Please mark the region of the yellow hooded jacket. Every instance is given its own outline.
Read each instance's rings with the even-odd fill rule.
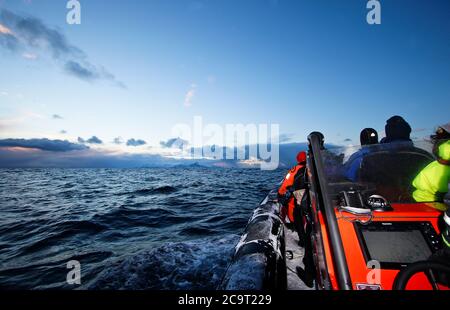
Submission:
[[[413,180],[413,186],[417,189],[413,194],[414,199],[418,202],[432,202],[439,201],[447,193],[450,176],[450,166],[442,164],[438,161],[434,161],[421,171],[418,176]],[[438,157],[443,160],[448,161],[450,160],[450,139],[439,146],[438,153]]]

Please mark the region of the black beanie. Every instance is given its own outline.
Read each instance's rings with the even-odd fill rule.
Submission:
[[[401,141],[411,141],[410,136],[412,131],[411,127],[402,117],[398,116],[394,116],[388,120],[385,128],[386,134],[386,142]]]
[[[378,136],[378,134],[376,130],[372,128],[367,128],[363,130],[362,131],[360,135],[360,141],[362,146],[367,145],[379,144]]]

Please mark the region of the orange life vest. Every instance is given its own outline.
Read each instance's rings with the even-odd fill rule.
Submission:
[[[278,191],[279,195],[285,195],[287,191],[287,188],[293,186],[295,179],[295,177],[299,170],[303,168],[305,166],[301,165],[297,165],[289,171],[289,172],[286,176],[281,186]]]
[[[293,197],[289,200],[287,214],[290,222],[293,223],[294,223],[295,217],[294,219],[295,202],[295,198]]]
[[[284,195],[288,192],[287,191],[288,188],[293,186],[294,185],[295,177],[299,171],[300,170],[305,167],[303,166],[305,165],[297,165],[289,171],[289,172],[286,176],[281,186],[278,191],[279,196],[280,195]],[[287,214],[289,219],[291,223],[294,223],[294,219],[295,199],[293,195],[289,200],[287,208]]]

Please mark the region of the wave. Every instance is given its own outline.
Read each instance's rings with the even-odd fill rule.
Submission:
[[[209,238],[196,241],[169,243],[150,251],[145,251],[117,262],[111,266],[106,268],[92,284],[87,289],[100,290],[187,290],[213,290],[218,287],[225,273],[232,256],[235,246],[239,239],[238,235],[226,235],[228,236]]]
[[[195,226],[190,226],[192,227],[187,227],[181,230],[180,235],[195,236],[203,236],[212,235],[216,233],[217,232],[213,229],[209,227]]]
[[[110,169],[66,170],[62,169],[0,170],[0,247],[0,289],[73,289],[64,283],[67,272],[65,263],[80,253],[105,251],[109,254],[90,254],[86,257],[78,257],[83,267],[83,288],[108,289],[213,289],[219,283],[238,238],[231,234],[240,234],[247,223],[252,211],[265,195],[264,190],[283,177],[277,172],[258,173],[246,170],[207,170],[193,169]],[[186,241],[173,244],[168,241]]]
[[[68,261],[75,260],[81,262],[83,266],[87,266],[83,272],[83,281],[93,277],[93,274],[100,272],[98,269],[98,265],[113,256],[113,252],[105,251],[95,251],[93,252],[88,252],[55,260],[51,259],[40,263],[32,263],[16,267],[13,266],[0,269],[0,290],[28,290],[32,289],[36,290],[55,289],[59,289],[63,288],[72,289],[71,287],[67,287],[66,279],[67,271],[66,265]]]
[[[159,227],[164,227],[185,222],[189,220],[189,218],[179,215],[168,207],[164,208],[160,207],[145,209],[138,209],[127,207],[122,207],[106,214],[94,216],[93,220],[97,223],[113,227],[116,229],[120,228],[141,226],[158,228]]]
[[[36,252],[59,243],[63,240],[71,237],[75,236],[79,237],[80,234],[86,234],[91,236],[99,233],[107,229],[107,226],[89,221],[68,221],[54,225],[47,235],[47,236],[31,243],[21,249],[22,254],[27,254]]]
[[[134,195],[143,196],[147,195],[164,194],[169,194],[174,193],[178,191],[178,189],[172,186],[161,186],[159,187],[147,189],[141,189],[125,193],[123,194],[128,195]]]

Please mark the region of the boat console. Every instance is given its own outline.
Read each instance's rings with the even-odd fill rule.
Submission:
[[[347,190],[343,190],[342,183],[330,183],[329,188],[343,246],[349,269],[349,273],[354,289],[392,289],[396,278],[399,272],[414,263],[426,261],[443,247],[440,235],[439,221],[446,206],[439,203],[392,203],[377,193],[376,187],[371,185],[351,184],[347,183]],[[429,281],[419,277],[411,280],[409,286],[422,289],[429,288]],[[379,272],[378,280],[370,279],[375,267]]]
[[[426,261],[435,253],[443,248],[440,236],[439,220],[442,214],[439,210],[442,206],[431,204],[392,204],[391,210],[382,212],[373,210],[370,215],[350,213],[344,210],[336,210],[336,215],[344,250],[347,259],[350,276],[354,289],[365,288],[364,284],[377,286],[381,289],[392,289],[396,277],[401,270],[414,263]],[[411,288],[420,289],[431,289],[429,282],[422,277],[417,277],[410,282]],[[379,270],[378,283],[369,277],[374,268]]]
[[[429,258],[443,247],[440,235],[443,211],[447,208],[445,204],[438,202],[423,203],[414,201],[413,194],[414,190],[413,181],[416,175],[434,159],[426,148],[419,148],[411,143],[397,145],[393,144],[355,149],[327,149],[321,146],[320,135],[311,134],[309,138],[310,146],[308,165],[311,184],[311,220],[313,228],[313,244],[318,286],[319,289],[347,290],[363,290],[422,289],[449,289],[438,284],[432,272],[425,268],[437,268]],[[350,159],[344,160],[346,154],[350,154]],[[440,270],[447,268],[440,266]]]
[[[354,224],[355,229],[366,264],[372,261],[378,261],[382,269],[395,270],[399,270],[413,263],[426,260],[434,253],[441,249],[441,245],[440,238],[430,222],[394,222],[380,221],[364,225],[357,223]]]

